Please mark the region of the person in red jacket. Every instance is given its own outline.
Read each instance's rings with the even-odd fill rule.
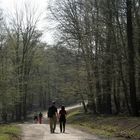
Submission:
[[[61,110],[59,112],[59,116],[60,130],[61,134],[63,132],[64,134],[65,130],[66,119],[66,115],[67,113],[64,106],[61,106]]]

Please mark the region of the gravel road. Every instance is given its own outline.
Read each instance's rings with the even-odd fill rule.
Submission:
[[[49,125],[47,124],[22,124],[20,125],[22,129],[23,134],[22,132],[22,140],[102,140],[96,136],[89,134],[79,130],[75,129],[68,125],[66,127],[66,132],[64,133],[60,133],[59,126],[60,125],[57,125],[55,133],[51,134],[49,129]]]
[[[34,124],[33,122],[29,121],[30,122],[26,122],[23,124],[19,124],[22,130],[22,136],[21,134],[22,140],[104,140],[94,135],[92,135],[88,133],[82,131],[75,128],[73,128],[69,125],[66,125],[66,132],[64,133],[60,133],[59,124],[57,124],[56,130],[54,134],[50,133],[50,130],[49,125],[47,119],[46,113],[43,114],[44,118],[43,120],[44,120],[43,124]],[[80,106],[82,105],[75,105],[77,106],[73,106],[66,108],[68,110],[79,107]]]

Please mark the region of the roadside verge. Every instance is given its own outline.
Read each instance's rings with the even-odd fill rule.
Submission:
[[[86,114],[80,109],[74,109],[69,111],[67,118],[68,122],[68,123],[72,124],[75,127],[77,127],[84,130],[94,134],[105,137],[110,138],[116,137],[118,139],[126,139],[128,138],[134,140],[140,140],[140,118],[133,117],[119,116],[115,116],[97,115],[99,116],[88,113]]]

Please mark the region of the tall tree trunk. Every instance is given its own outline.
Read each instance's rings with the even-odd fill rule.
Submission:
[[[85,103],[85,100],[83,94],[82,88],[80,83],[81,83],[79,72],[80,72],[79,67],[80,69],[79,61],[80,63],[79,58],[80,52],[78,48],[78,53],[76,55],[76,75],[77,79],[76,77],[78,88],[78,92],[80,96],[81,101],[84,109],[85,113],[87,113],[87,107]]]
[[[120,112],[120,97],[119,92],[121,91],[118,90],[120,86],[120,80],[117,79],[117,77],[114,77],[113,82],[113,94],[116,111],[115,114],[119,114]]]
[[[133,116],[137,116],[139,115],[138,110],[137,101],[136,92],[135,77],[135,54],[133,40],[133,34],[132,19],[132,4],[131,0],[127,0],[126,2],[127,6],[127,35],[128,51],[128,55],[129,59],[128,57],[129,67],[129,76],[130,92],[130,98],[131,104],[132,114]]]

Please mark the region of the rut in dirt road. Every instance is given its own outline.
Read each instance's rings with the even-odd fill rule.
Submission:
[[[100,140],[102,139],[95,136],[73,128],[68,125],[67,124],[66,132],[64,133],[60,133],[59,126],[57,125],[55,133],[53,134],[50,133],[50,129],[48,124],[21,124],[22,132],[23,132],[21,138],[22,136],[22,140]]]

